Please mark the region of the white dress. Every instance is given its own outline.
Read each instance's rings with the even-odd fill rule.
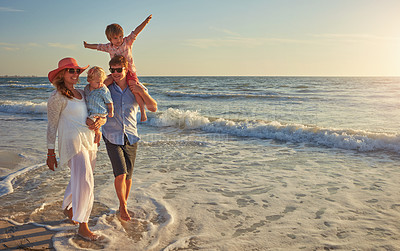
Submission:
[[[50,96],[48,102],[48,120],[47,141],[48,149],[55,149],[56,134],[58,128],[58,146],[60,167],[66,165],[72,157],[83,149],[87,149],[89,151],[97,151],[97,144],[94,144],[94,131],[87,129],[86,120],[88,115],[83,90],[78,90],[82,96],[81,100],[75,98],[69,99],[56,90]]]
[[[48,122],[47,139],[48,149],[54,149],[57,131],[58,131],[58,142],[59,160],[60,166],[68,165],[71,170],[71,177],[64,196],[63,209],[72,207],[73,211],[73,216],[72,220],[79,222],[88,222],[94,199],[94,186],[93,171],[95,164],[97,146],[94,142],[94,132],[86,127],[87,111],[83,91],[78,90],[82,96],[81,100],[75,98],[69,99],[57,91],[53,92],[48,101]]]

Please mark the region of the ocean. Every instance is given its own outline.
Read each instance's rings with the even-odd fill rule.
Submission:
[[[95,202],[90,221],[90,228],[104,237],[101,241],[89,243],[76,237],[77,227],[70,225],[62,214],[61,203],[69,178],[69,168],[60,166],[54,173],[46,167],[46,102],[54,87],[45,78],[37,77],[26,78],[4,77],[0,79],[0,121],[1,125],[0,168],[0,217],[18,224],[31,223],[58,231],[53,238],[54,247],[59,250],[103,249],[108,250],[365,250],[396,250],[400,245],[400,154],[399,117],[400,101],[400,77],[141,77],[153,98],[157,99],[159,110],[155,113],[148,112],[148,121],[138,124],[138,130],[141,138],[133,176],[133,185],[128,205],[135,218],[132,222],[122,223],[117,219],[118,202],[114,189],[112,169],[103,142],[98,151],[95,172]],[[78,88],[82,88],[88,83],[82,77]]]

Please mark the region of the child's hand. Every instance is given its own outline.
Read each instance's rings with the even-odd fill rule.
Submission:
[[[146,20],[149,22],[152,18],[152,14],[148,16]]]
[[[87,48],[87,42],[85,41],[83,41],[84,45],[84,48]]]
[[[128,82],[128,86],[132,93],[137,93],[139,94],[145,92],[145,90],[141,84],[138,83],[140,82],[130,81]]]
[[[108,113],[108,117],[114,117],[114,112],[113,111]]]

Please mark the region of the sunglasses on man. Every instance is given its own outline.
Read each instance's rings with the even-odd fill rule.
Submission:
[[[113,73],[116,71],[117,73],[121,73],[123,71],[124,67],[120,68],[109,68],[110,72]]]

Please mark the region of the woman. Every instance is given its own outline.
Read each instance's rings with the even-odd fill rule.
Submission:
[[[83,91],[75,89],[75,86],[78,82],[80,74],[90,66],[80,67],[74,58],[65,58],[59,61],[57,69],[49,72],[48,79],[57,89],[51,93],[48,102],[48,118],[47,141],[48,148],[47,163],[48,167],[53,171],[57,166],[55,147],[56,135],[58,130],[58,139],[59,161],[60,166],[68,165],[70,167],[71,175],[69,183],[64,196],[63,206],[64,212],[74,224],[79,223],[78,235],[88,240],[92,241],[98,239],[98,236],[89,230],[88,223],[94,200],[94,187],[93,170],[95,163],[97,144],[94,143],[94,131],[90,130],[86,125],[87,113],[87,109],[84,97]],[[99,128],[101,123],[97,122],[90,128],[92,129]]]

